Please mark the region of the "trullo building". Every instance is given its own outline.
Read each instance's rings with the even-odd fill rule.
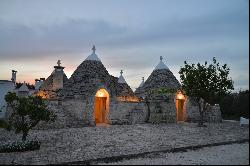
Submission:
[[[188,97],[185,97],[177,91],[182,87],[179,82],[164,62],[162,57],[160,57],[160,61],[146,81],[143,81],[134,93],[126,81],[126,78],[121,69],[119,77],[111,76],[103,64],[100,57],[96,53],[95,45],[93,46],[91,54],[78,66],[69,79],[65,76],[60,60],[51,75],[41,85],[37,94],[49,100],[57,102],[56,111],[59,117],[56,124],[63,126],[76,126],[89,125],[94,126],[99,123],[114,124],[129,124],[149,122],[156,123],[174,123],[178,121],[197,120],[199,117],[198,106],[189,101]],[[161,91],[166,89],[171,91],[174,93],[166,93],[162,94]],[[219,111],[215,111],[216,117],[218,112]],[[218,110],[217,108],[213,110]]]

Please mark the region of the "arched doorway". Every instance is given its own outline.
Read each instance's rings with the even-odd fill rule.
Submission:
[[[185,97],[181,92],[177,92],[176,97],[176,118],[177,122],[179,121],[183,121],[185,120],[184,116],[185,106],[184,108],[185,101]]]
[[[108,123],[108,119],[109,105],[109,93],[104,89],[100,89],[96,92],[94,102],[94,115],[96,124],[99,123]]]

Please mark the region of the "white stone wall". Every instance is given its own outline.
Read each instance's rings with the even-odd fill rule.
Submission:
[[[15,88],[15,86],[13,82],[5,80],[0,80],[0,119],[3,118],[5,118],[6,110],[6,103],[4,98],[7,93],[14,90]]]

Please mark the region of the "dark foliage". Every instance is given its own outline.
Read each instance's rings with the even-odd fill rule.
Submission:
[[[7,103],[9,108],[11,109],[11,113],[7,120],[6,119],[6,124],[7,124],[5,128],[8,130],[13,130],[17,133],[23,133],[23,135],[22,140],[25,141],[29,131],[34,127],[41,121],[45,121],[46,122],[50,121],[54,121],[56,117],[54,113],[49,110],[48,111],[47,105],[46,105],[44,100],[39,96],[19,97],[14,93],[10,92],[9,91],[7,95],[6,93],[5,99]]]
[[[28,141],[24,142],[14,142],[10,144],[0,145],[0,153],[5,153],[16,152],[20,152],[32,150],[36,150],[40,149],[40,144],[42,144],[38,141]]]
[[[195,64],[188,64],[185,60],[184,65],[184,67],[181,67],[179,72],[182,85],[182,87],[185,91],[187,95],[193,97],[199,106],[200,120],[199,125],[203,127],[203,117],[204,113],[207,108],[207,103],[212,104],[214,104],[215,98],[221,98],[227,94],[230,93],[230,90],[233,90],[233,82],[231,78],[229,78],[229,73],[230,69],[228,68],[227,64],[220,66],[220,65],[216,60],[214,56],[212,64],[208,64],[206,61],[203,65],[199,63]]]
[[[232,119],[239,120],[240,116],[241,117],[249,118],[249,90],[245,90],[247,91],[241,91],[237,93],[234,93],[226,95],[224,98],[220,99],[220,101],[219,102],[222,113],[223,118],[226,119]]]

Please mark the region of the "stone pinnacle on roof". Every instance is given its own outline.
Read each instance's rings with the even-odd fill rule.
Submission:
[[[61,60],[58,60],[57,63],[59,67],[61,64]]]
[[[94,44],[92,50],[93,51],[91,55],[88,56],[85,60],[99,61],[101,61],[96,54],[95,51],[96,49]]]
[[[126,83],[126,82],[122,74],[123,74],[123,70],[121,70],[120,74],[121,74],[118,80],[118,83]]]
[[[145,82],[144,81],[144,77],[142,77],[142,81],[140,85],[138,86],[141,87],[143,86]]]
[[[163,57],[161,55],[160,57],[160,61],[157,66],[156,66],[154,70],[158,70],[163,69],[169,70],[169,68],[165,65],[163,61]]]

